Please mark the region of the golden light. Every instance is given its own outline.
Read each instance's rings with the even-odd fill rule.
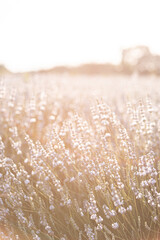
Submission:
[[[114,0],[111,1],[107,0],[80,0],[33,0],[0,0],[0,63],[4,64],[13,71],[22,71],[43,68],[49,68],[56,65],[75,65],[88,62],[119,62],[121,51],[124,47],[134,46],[138,44],[143,45],[148,45],[152,51],[160,52],[159,40],[156,27],[160,21],[159,10],[160,4],[157,0],[152,1],[138,0],[131,1],[125,0],[120,1]]]

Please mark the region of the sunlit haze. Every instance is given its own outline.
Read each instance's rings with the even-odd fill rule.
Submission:
[[[133,0],[109,0],[51,0],[0,0],[0,64],[4,64],[8,68],[13,71],[26,71],[43,68],[48,68],[59,65],[76,65],[88,62],[109,62],[118,63],[120,59],[122,48],[138,45],[146,45],[150,47],[151,51],[160,53],[160,39],[159,30],[160,16],[159,12],[160,6],[160,1],[151,0]]]

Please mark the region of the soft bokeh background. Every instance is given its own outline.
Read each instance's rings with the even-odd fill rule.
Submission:
[[[145,45],[149,47],[153,53],[160,53],[160,36],[158,32],[160,19],[159,8],[160,10],[160,4],[159,0],[133,0],[135,1],[127,0],[93,0],[29,0],[0,0],[0,64],[4,65],[10,70],[14,72],[36,70],[54,67],[60,65],[77,65],[90,62],[99,63],[107,63],[105,62],[119,63],[122,49],[138,45]]]

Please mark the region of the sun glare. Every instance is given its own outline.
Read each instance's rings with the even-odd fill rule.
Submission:
[[[75,65],[88,62],[111,62],[118,63],[120,60],[121,50],[125,47],[141,44],[148,45],[154,51],[160,52],[159,38],[157,36],[157,29],[154,27],[157,22],[160,22],[159,7],[159,1],[132,1],[124,0],[120,1],[112,0],[114,1],[104,0],[99,1],[83,0],[79,1],[71,0],[66,1],[64,0],[36,0],[32,1],[18,0],[0,0],[0,62],[13,71],[21,71],[44,68],[49,68],[56,65]]]

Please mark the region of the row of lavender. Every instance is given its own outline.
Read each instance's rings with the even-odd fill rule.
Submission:
[[[152,95],[144,96],[143,89],[135,91],[135,98],[127,93],[120,94],[114,93],[108,104],[104,94],[102,101],[99,92],[102,86],[97,82],[93,87],[97,92],[84,89],[85,84],[79,82],[80,88],[74,88],[65,80],[61,86],[58,81],[48,81],[48,84],[40,88],[40,83],[23,82],[20,88],[7,85],[7,80],[0,84],[0,219],[0,239],[53,239],[57,240],[104,239],[157,239],[160,234],[160,164],[159,160],[160,154],[160,102],[157,93],[152,90]],[[106,94],[111,94],[107,84]],[[112,88],[114,84],[108,84]]]

